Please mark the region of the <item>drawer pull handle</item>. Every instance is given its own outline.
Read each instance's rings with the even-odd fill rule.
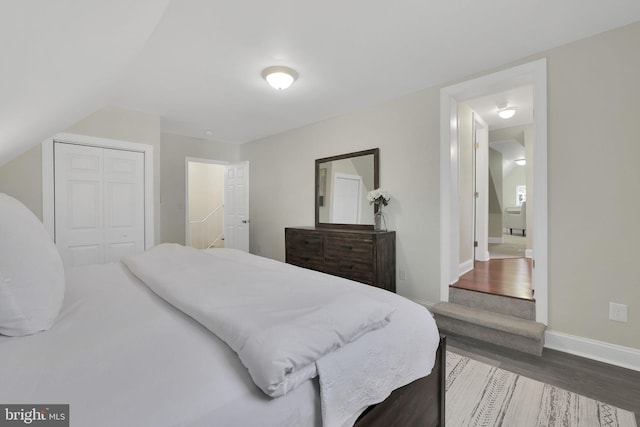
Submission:
[[[347,250],[352,250],[353,248],[352,246],[344,245],[343,244],[342,249]]]
[[[352,270],[353,268],[353,266],[351,265],[340,265],[339,268],[341,270]]]

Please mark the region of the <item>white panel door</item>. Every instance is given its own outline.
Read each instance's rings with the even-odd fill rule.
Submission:
[[[103,233],[103,187],[102,183],[103,169],[103,150],[99,148],[67,144],[55,143],[55,240],[65,266],[76,266],[103,262],[104,256]]]
[[[144,251],[144,153],[110,149],[104,149],[104,232],[105,262],[115,262],[127,255]]]
[[[74,266],[119,261],[124,255],[144,251],[145,234],[144,177],[144,153],[55,142],[54,147],[54,175],[55,179],[54,190],[55,241],[65,266]]]
[[[362,177],[358,175],[352,175],[348,174],[336,173],[334,177],[332,207],[332,215],[331,222],[342,224],[360,224],[360,209],[362,197]]]
[[[228,165],[225,166],[224,217],[225,243],[225,247],[238,249],[249,252],[249,162],[241,162],[241,163]]]

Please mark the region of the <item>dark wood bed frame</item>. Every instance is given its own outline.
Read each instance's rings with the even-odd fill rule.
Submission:
[[[392,426],[403,427],[417,426],[424,427],[445,427],[445,393],[446,371],[446,336],[441,336],[434,367],[430,375],[415,381],[394,391],[386,400],[369,408],[356,422],[355,427],[388,427]]]

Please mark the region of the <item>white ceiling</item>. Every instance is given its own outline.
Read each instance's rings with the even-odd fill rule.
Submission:
[[[533,123],[533,98],[532,85],[520,87],[467,101],[464,102],[486,122],[490,130],[494,130]],[[498,106],[506,105],[517,108],[514,116],[508,119],[503,119],[498,116]]]
[[[129,70],[112,102],[130,108],[161,113],[165,131],[204,137],[206,128],[212,131],[211,139],[229,142],[245,142],[317,121],[407,93],[466,76],[608,29],[640,19],[640,1],[613,0],[603,4],[602,0],[551,0],[520,2],[458,0],[452,1],[398,0],[327,0],[320,2],[293,0],[241,0],[237,1],[184,0],[172,2],[145,49]],[[281,92],[270,89],[260,75],[262,69],[274,65],[285,65],[296,69],[300,77],[289,90]]]
[[[4,2],[0,6],[0,35],[5,42],[0,47],[2,75],[15,76],[1,84],[12,96],[0,98],[0,113],[11,112],[12,133],[0,131],[0,165],[6,158],[5,144],[28,141],[32,144],[106,104],[160,114],[165,131],[228,142],[241,143],[301,126],[412,92],[476,74],[569,42],[640,20],[640,2],[636,0],[538,0],[534,1],[474,0],[431,1],[427,0],[327,0],[320,2],[301,0],[134,0],[86,0],[82,2],[36,0]],[[259,75],[264,67],[282,64],[296,69],[300,77],[289,90],[278,92],[270,88]]]

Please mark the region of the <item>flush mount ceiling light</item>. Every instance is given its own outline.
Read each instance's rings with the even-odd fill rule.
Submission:
[[[517,165],[522,166],[524,166],[526,164],[526,160],[524,159],[518,159],[514,161]]]
[[[516,107],[504,105],[506,106],[498,107],[498,114],[501,118],[506,119],[513,117],[515,115],[516,109]]]
[[[282,90],[287,88],[297,79],[298,75],[296,71],[288,67],[282,66],[272,66],[264,69],[262,73],[262,77],[274,88],[278,90]]]

